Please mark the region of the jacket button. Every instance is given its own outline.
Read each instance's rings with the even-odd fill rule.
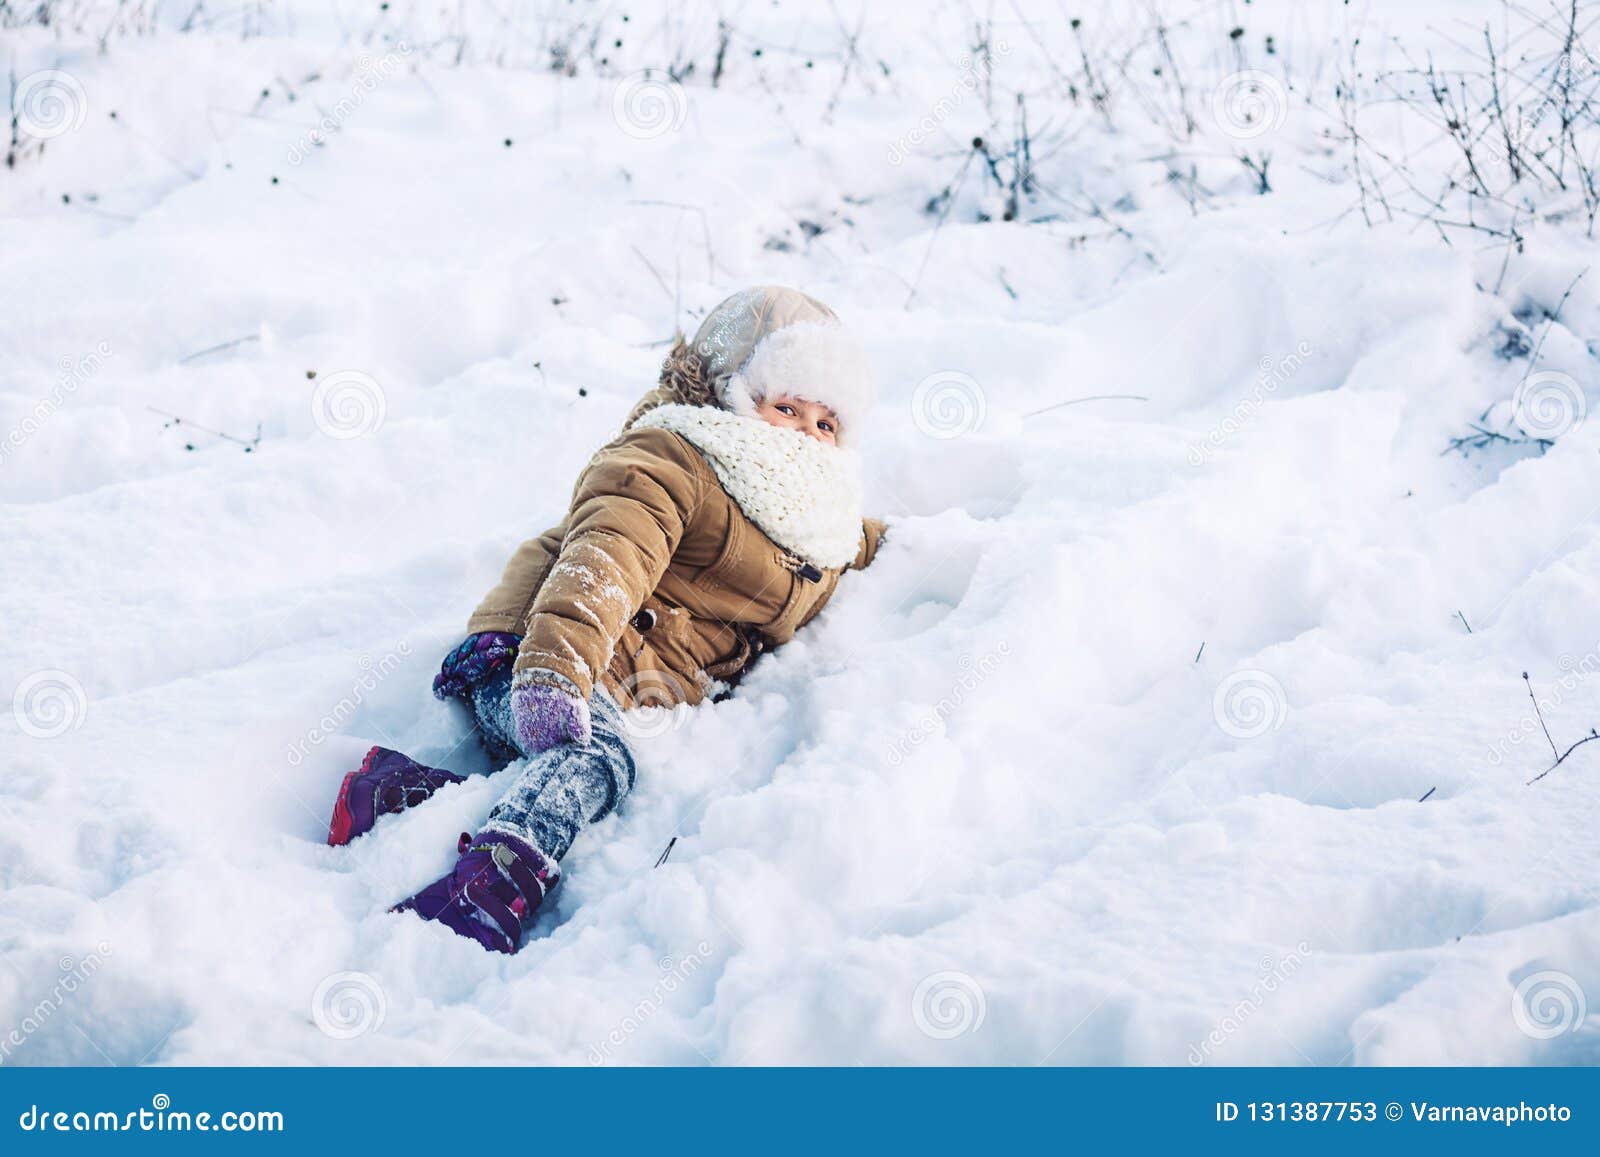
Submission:
[[[657,620],[655,612],[648,608],[642,608],[630,620],[631,625],[638,631],[642,633],[646,632],[653,628]]]

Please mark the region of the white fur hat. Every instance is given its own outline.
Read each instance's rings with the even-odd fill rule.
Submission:
[[[864,352],[831,309],[805,294],[784,287],[760,286],[738,292],[710,311],[694,337],[693,348],[705,361],[706,373],[721,404],[734,413],[753,414],[761,400],[784,394],[827,406],[839,417],[839,444],[851,443],[872,403],[874,390],[871,366]]]

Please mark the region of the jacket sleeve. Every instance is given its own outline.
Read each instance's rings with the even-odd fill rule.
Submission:
[[[499,583],[486,595],[468,620],[467,635],[491,631],[502,631],[520,635],[524,632],[525,621],[540,583],[559,552],[565,529],[564,524],[521,544],[505,566]]]
[[[518,682],[550,678],[534,671],[553,673],[580,697],[587,699],[597,678],[606,669],[623,628],[657,586],[702,499],[704,482],[696,451],[677,435],[655,427],[628,431],[596,455],[577,482],[564,542],[532,605],[515,666]]]
[[[863,541],[856,558],[850,565],[850,569],[863,569],[872,563],[881,543],[886,527],[883,521],[869,517],[863,520]]]

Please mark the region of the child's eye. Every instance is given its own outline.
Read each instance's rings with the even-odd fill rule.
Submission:
[[[834,432],[834,426],[830,421],[822,420],[817,423],[819,430],[826,432]]]
[[[795,416],[796,412],[792,406],[785,404],[779,404],[775,407],[779,412],[789,416]]]

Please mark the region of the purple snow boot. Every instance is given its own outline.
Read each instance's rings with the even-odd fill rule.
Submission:
[[[464,778],[444,770],[424,766],[397,751],[375,746],[367,753],[359,769],[347,775],[340,786],[329,830],[328,844],[340,847],[370,830],[380,815],[400,812],[425,801],[446,784],[462,782]]]
[[[415,911],[425,920],[437,920],[458,934],[476,941],[488,950],[512,954],[520,947],[524,928],[546,896],[560,882],[559,866],[525,841],[500,831],[486,831],[473,838],[463,832],[458,843],[459,860],[451,872],[394,907],[392,911]]]

